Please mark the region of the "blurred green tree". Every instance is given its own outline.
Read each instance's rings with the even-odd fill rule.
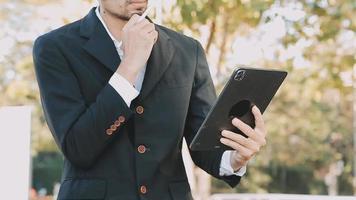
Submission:
[[[178,30],[184,30],[188,29],[187,33],[199,38],[205,37],[199,27],[209,25],[209,37],[203,40],[208,57],[215,56],[209,54],[212,46],[218,47],[220,55],[217,62],[213,64],[217,69],[217,89],[220,91],[231,71],[223,61],[228,59],[226,51],[232,48],[234,38],[251,34],[251,29],[256,29],[280,17],[286,27],[286,34],[274,45],[281,45],[280,49],[275,51],[272,59],[265,58],[249,63],[253,65],[260,65],[270,68],[279,68],[289,71],[289,76],[267,111],[265,115],[269,131],[269,143],[265,150],[261,152],[254,161],[249,164],[248,173],[236,190],[240,192],[275,192],[320,194],[333,193],[334,188],[340,194],[352,194],[352,168],[353,164],[352,137],[352,82],[352,69],[355,64],[355,39],[356,19],[355,14],[356,2],[351,0],[329,1],[314,0],[298,1],[253,1],[247,0],[225,1],[202,0],[194,1],[178,0],[176,8],[182,17],[168,18],[167,24]],[[305,62],[298,63],[300,57],[293,56],[283,59],[282,54],[301,44],[304,40],[309,44],[300,51]],[[295,21],[283,13],[296,10],[303,15]],[[232,191],[223,186],[218,182],[214,181],[216,191]],[[338,180],[336,186],[331,184],[332,180]]]

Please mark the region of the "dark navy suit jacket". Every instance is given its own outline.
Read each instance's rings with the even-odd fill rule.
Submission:
[[[128,107],[122,98],[107,82],[120,64],[120,59],[112,41],[97,17],[94,8],[84,18],[43,35],[35,41],[33,53],[36,73],[40,91],[42,104],[46,120],[57,144],[65,158],[60,190],[58,199],[86,199],[131,200],[141,199],[160,200],[181,200],[192,199],[190,188],[183,163],[181,152],[183,136],[190,143],[216,99],[216,95],[203,49],[197,41],[161,26],[155,25],[159,35],[148,61],[141,92]],[[239,183],[240,176],[219,176],[219,170],[223,149],[209,152],[191,151],[191,156],[195,164],[213,176],[223,180],[233,187]]]

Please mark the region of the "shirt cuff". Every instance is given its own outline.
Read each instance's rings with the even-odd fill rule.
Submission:
[[[111,78],[110,77],[109,83],[123,99],[128,106],[129,108],[133,99],[135,99],[139,94],[139,92],[131,85],[129,81],[124,78],[124,77],[117,73],[114,73]]]
[[[223,153],[220,165],[219,175],[222,176],[229,176],[231,175],[242,176],[246,173],[247,167],[245,166],[242,167],[237,171],[235,173],[232,167],[230,162],[230,158],[232,151],[233,150],[228,150]]]

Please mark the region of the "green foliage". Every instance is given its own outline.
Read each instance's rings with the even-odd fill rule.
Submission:
[[[241,192],[274,192],[297,193],[326,194],[327,190],[324,179],[333,163],[342,160],[344,164],[344,168],[339,178],[339,192],[343,194],[352,194],[352,147],[352,89],[342,78],[341,74],[346,73],[350,74],[355,63],[356,49],[345,50],[345,43],[340,42],[340,35],[348,31],[355,31],[355,14],[356,2],[347,0],[335,1],[327,1],[327,5],[323,5],[326,1],[319,1],[300,1],[305,17],[300,20],[293,22],[284,19],[296,32],[289,33],[281,39],[281,44],[286,48],[296,44],[301,39],[309,40],[313,44],[303,50],[303,57],[310,61],[310,65],[299,69],[293,66],[292,58],[283,62],[276,60],[262,60],[258,64],[267,67],[276,68],[276,66],[289,72],[289,76],[265,114],[268,131],[268,145],[249,166],[247,174],[236,191]],[[227,32],[227,38],[245,34],[246,24],[250,27],[258,26],[262,13],[274,2],[268,1],[192,1],[178,0],[182,16],[181,21],[173,21],[171,26],[181,30],[183,24],[198,37],[202,34],[198,30],[199,26],[216,22],[216,29],[210,28],[210,34],[218,38],[212,40],[213,45],[220,46],[220,53],[230,48],[231,39],[223,40],[219,39]],[[214,180],[213,192],[231,192],[226,184]],[[231,71],[227,70],[222,81],[216,86],[219,92]],[[305,28],[313,28],[317,34],[307,34]],[[290,2],[286,1],[279,1],[279,7],[288,6]],[[216,67],[225,67],[223,62]],[[311,19],[316,17],[316,23]],[[218,34],[211,34],[214,30]],[[226,29],[227,24],[230,28]]]
[[[33,157],[32,164],[33,162],[32,186],[37,190],[44,188],[46,189],[48,194],[52,194],[54,184],[60,182],[61,176],[61,172],[63,164],[63,157],[57,153],[53,152],[42,152],[37,155],[38,156]]]

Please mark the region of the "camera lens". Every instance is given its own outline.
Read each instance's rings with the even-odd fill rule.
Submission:
[[[237,72],[234,78],[235,80],[240,81],[245,77],[245,70],[241,70],[237,71]]]

